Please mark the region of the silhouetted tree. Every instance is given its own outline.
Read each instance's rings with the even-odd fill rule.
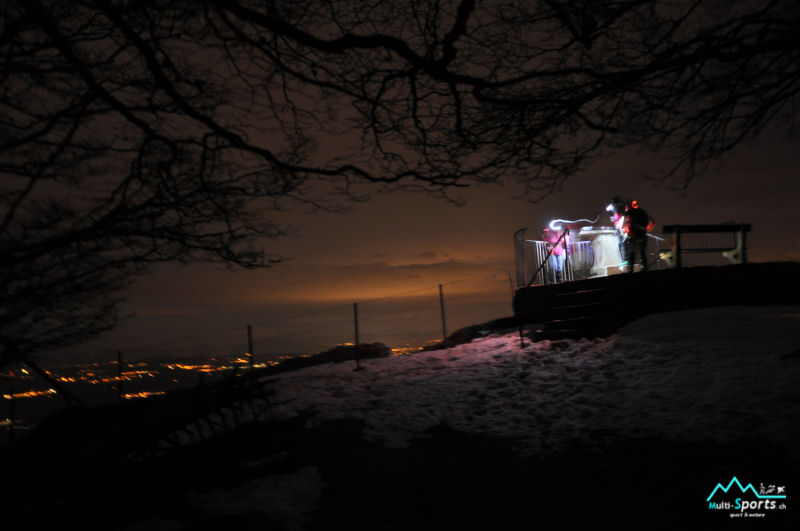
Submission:
[[[333,194],[353,199],[377,187],[403,186],[434,192],[478,182],[516,180],[533,196],[546,192],[610,149],[636,145],[671,155],[675,165],[663,174],[689,181],[709,163],[773,122],[793,125],[798,86],[798,2],[781,0],[763,2],[620,0],[425,0],[418,2],[390,0],[141,0],[30,0],[2,3],[0,127],[0,365],[35,351],[85,340],[114,325],[115,294],[137,274],[162,261],[214,260],[246,267],[264,267],[278,260],[259,247],[259,238],[282,235],[269,214],[289,200],[323,204]]]

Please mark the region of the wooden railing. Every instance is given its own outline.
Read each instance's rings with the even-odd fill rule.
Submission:
[[[660,258],[672,266],[679,268],[683,265],[682,255],[689,253],[719,253],[724,257],[734,263],[747,263],[747,257],[746,234],[751,231],[751,224],[717,224],[713,225],[664,225],[662,235],[673,235],[672,248],[659,250]],[[688,244],[682,237],[688,234],[700,234],[709,236],[699,242],[695,241]],[[718,237],[727,233],[731,238]]]

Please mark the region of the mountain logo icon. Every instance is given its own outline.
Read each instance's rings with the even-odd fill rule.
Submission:
[[[778,489],[771,489],[766,491],[771,493],[765,493],[763,486],[760,493],[753,487],[752,483],[748,483],[745,487],[741,483],[735,475],[726,487],[719,482],[706,500],[708,502],[712,500],[716,493],[721,490],[723,493],[727,493],[735,484],[742,494],[752,493],[755,497],[755,498],[764,500],[769,499],[786,499],[785,488],[780,486]],[[782,492],[782,494],[772,494],[771,492]]]

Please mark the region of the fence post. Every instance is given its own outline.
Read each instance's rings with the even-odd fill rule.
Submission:
[[[446,330],[446,322],[444,301],[443,292],[443,287],[440,283],[438,287],[439,288],[439,292],[440,306],[442,326],[443,344],[446,346],[447,335]]]
[[[8,437],[9,443],[13,443],[15,439],[15,432],[16,406],[16,402],[14,388],[12,385],[9,390],[10,399],[9,402],[9,414]]]
[[[360,365],[360,344],[359,335],[358,312],[358,303],[354,301],[353,305],[354,317],[354,331],[355,335],[354,339],[355,347],[355,353],[356,367],[355,371],[361,370],[362,368]]]
[[[124,398],[123,383],[123,356],[121,350],[117,350],[117,361],[118,369],[117,382],[118,398],[121,402]]]
[[[251,371],[253,370],[254,362],[253,348],[252,335],[252,328],[250,324],[247,325],[248,345],[248,349],[249,367]]]

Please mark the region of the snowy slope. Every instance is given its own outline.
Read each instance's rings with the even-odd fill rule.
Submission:
[[[726,307],[652,315],[632,323],[607,339],[546,341],[527,345],[521,350],[517,333],[485,338],[447,350],[362,361],[363,370],[356,372],[354,362],[331,363],[268,377],[276,391],[274,414],[287,419],[313,407],[312,425],[327,419],[362,418],[367,438],[393,448],[406,446],[413,437],[426,437],[425,429],[444,423],[457,430],[510,437],[521,454],[542,456],[575,442],[600,443],[604,437],[653,436],[665,441],[713,441],[721,444],[746,438],[781,444],[796,457],[800,444],[800,385],[800,307]],[[333,478],[326,478],[313,462],[294,472],[254,478],[242,484],[194,494],[186,499],[187,506],[207,514],[259,522],[264,516],[292,531],[306,530]],[[187,529],[186,524],[154,516],[127,529]]]
[[[277,384],[276,413],[287,418],[312,406],[316,410],[311,422],[341,418],[359,418],[365,422],[365,435],[390,447],[400,447],[440,422],[462,431],[511,437],[524,455],[557,450],[574,439],[591,440],[603,434],[657,436],[668,439],[730,441],[746,435],[785,445],[796,452],[800,445],[797,421],[800,415],[800,307],[788,307],[727,307],[655,314],[634,322],[607,339],[529,342],[520,350],[518,335],[512,332],[441,351],[363,361],[364,370],[355,372],[353,363],[327,364],[280,375]]]

